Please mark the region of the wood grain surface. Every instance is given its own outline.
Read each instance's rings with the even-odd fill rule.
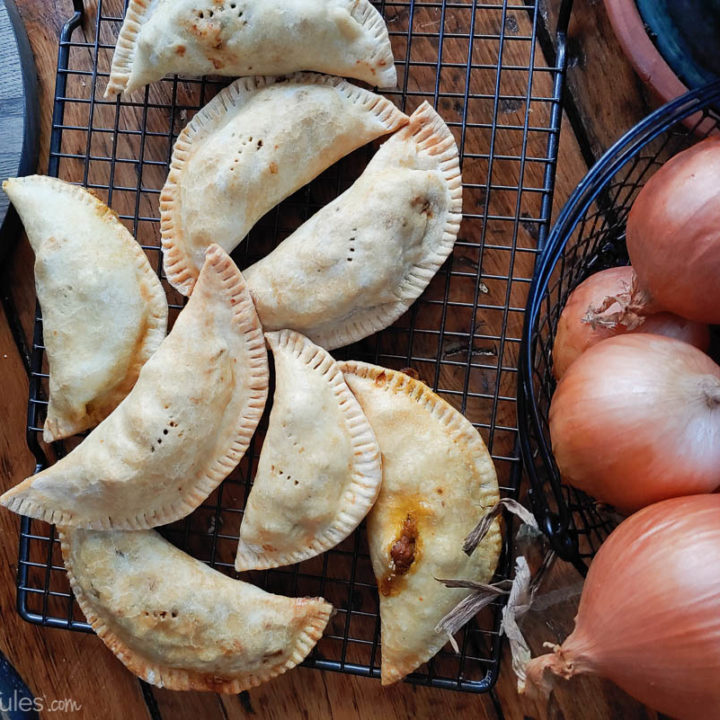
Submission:
[[[559,687],[548,703],[518,697],[508,653],[504,653],[500,678],[492,695],[478,696],[404,684],[385,689],[375,680],[299,668],[249,693],[223,697],[206,693],[176,693],[142,686],[104,647],[96,637],[24,624],[14,610],[18,518],[5,510],[0,513],[1,566],[0,571],[0,615],[4,624],[0,646],[36,695],[51,699],[72,698],[84,707],[76,717],[213,719],[230,718],[438,718],[559,718],[593,720],[608,718],[656,718],[656,714],[642,707],[611,684],[595,678],[578,678]],[[613,40],[600,1],[576,0],[571,31],[571,63],[567,98],[571,118],[565,117],[558,164],[555,209],[561,205],[586,172],[588,163],[647,111],[647,98]],[[4,309],[0,317],[0,364],[3,387],[3,421],[0,425],[0,489],[10,487],[32,471],[33,459],[25,445],[24,430],[28,382],[23,361],[23,345],[30,342],[35,303],[32,268],[33,258],[26,239],[20,238],[0,277]],[[58,34],[71,9],[69,0],[16,0],[30,37],[39,75],[41,133],[39,169],[42,173],[47,165]],[[540,653],[543,641],[559,642],[571,631],[582,580],[571,567],[557,563],[524,627],[534,653]],[[553,28],[559,1],[548,0],[542,19]],[[80,107],[68,110],[66,124],[86,122]],[[506,176],[494,177],[494,183],[512,185],[518,181],[510,164]],[[462,75],[448,79],[449,87],[462,90]],[[151,167],[144,182],[162,182]],[[515,277],[529,270],[521,256]],[[93,2],[86,2],[88,24],[93,16]],[[89,39],[94,34],[90,24],[82,30]],[[453,46],[449,43],[446,60],[452,61]],[[492,276],[493,266],[482,269]]]

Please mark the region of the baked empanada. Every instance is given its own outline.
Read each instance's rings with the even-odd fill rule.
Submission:
[[[114,212],[87,190],[54,178],[37,175],[6,180],[2,186],[21,217],[35,255],[35,288],[43,312],[43,333],[49,368],[49,401],[43,434],[47,443],[84,431],[102,421],[120,402],[135,384],[141,368],[166,336],[168,308],[163,289],[144,252]]]
[[[167,278],[183,295],[191,292],[207,246],[215,241],[229,252],[238,245],[255,223],[269,210],[349,152],[404,125],[408,119],[389,100],[333,77],[301,73],[280,79],[261,77],[239,79],[222,91],[195,116],[179,136],[174,148],[169,175],[160,197],[162,237]]]
[[[382,684],[393,684],[435,655],[444,645],[448,637],[435,631],[436,624],[472,590],[447,588],[435,578],[465,579],[488,583],[494,574],[502,544],[497,520],[470,558],[463,551],[464,538],[500,497],[493,462],[481,438],[470,422],[423,384],[402,373],[359,362],[340,363],[349,387],[358,399],[378,439],[383,458],[383,481],[380,494],[368,517],[367,532],[372,565],[378,584],[381,616]]]
[[[360,178],[343,194],[317,213],[268,255],[244,272],[265,331],[291,327],[309,337],[312,341],[328,349],[350,344],[390,325],[411,305],[431,280],[453,248],[461,221],[462,187],[457,148],[453,136],[438,114],[426,102],[411,116],[409,124],[388,140],[378,151]]]
[[[261,416],[268,391],[268,361],[261,328],[242,276],[229,256],[216,244],[210,247],[195,293],[176,321],[173,329],[143,368],[134,388],[121,404],[77,448],[49,468],[29,478],[0,497],[0,502],[14,511],[52,523],[98,529],[142,529],[173,522],[194,510],[239,463]]]
[[[105,97],[131,91],[173,73],[198,76],[213,74],[237,77],[252,75],[278,75],[307,70],[355,78],[380,87],[395,87],[397,77],[388,32],[383,18],[368,0],[141,0],[131,0],[119,35]]]
[[[177,690],[197,690],[237,694],[287,671],[302,661],[322,636],[333,607],[321,598],[291,598],[270,594],[250,584],[230,578],[185,554],[153,531],[106,531],[60,528],[63,555],[71,586],[85,617],[104,643],[128,669],[152,685]]]
[[[244,513],[236,562],[237,571],[274,567],[300,562],[332,548],[348,536],[363,519],[377,497],[381,480],[380,452],[372,430],[357,401],[348,388],[337,364],[329,354],[296,332],[286,330],[265,335],[274,355],[276,384],[271,414],[253,485]]]

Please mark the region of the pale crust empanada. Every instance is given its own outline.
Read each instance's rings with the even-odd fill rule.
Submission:
[[[108,416],[133,387],[144,364],[161,343],[166,333],[168,306],[162,287],[144,252],[114,212],[87,190],[54,178],[36,175],[5,180],[3,187],[21,217],[35,255],[35,279],[37,295],[42,309],[44,338],[49,368],[49,401],[43,436],[46,442],[62,439],[92,427]]]
[[[121,404],[77,448],[49,468],[23,481],[0,498],[0,502],[15,512],[58,524],[98,529],[142,529],[173,522],[194,510],[236,466],[245,452],[262,413],[268,390],[268,361],[261,328],[240,271],[219,245],[210,246],[194,295],[178,317],[171,332],[143,368],[134,388]]]
[[[300,73],[284,78],[259,77],[239,79],[222,91],[194,116],[175,144],[169,175],[160,197],[161,221],[165,271],[171,284],[184,294],[191,293],[206,247],[215,241],[229,252],[238,245],[252,227],[264,214],[346,154],[380,136],[395,130],[407,122],[407,117],[388,100],[337,78],[306,73]]]
[[[380,452],[372,430],[357,401],[348,388],[338,365],[329,354],[296,332],[286,330],[265,335],[274,355],[276,384],[271,414],[253,485],[244,513],[236,562],[237,571],[266,568],[297,563],[330,549],[347,537],[363,519],[377,497],[381,481]]]
[[[360,178],[347,191],[317,213],[268,255],[244,272],[265,331],[290,327],[308,336],[314,342],[328,349],[350,344],[384,328],[401,316],[428,284],[452,250],[462,218],[462,184],[456,144],[448,127],[426,102],[410,117],[410,123],[387,141],[375,155]]]
[[[279,75],[306,70],[355,78],[380,87],[395,87],[397,77],[388,32],[383,18],[368,0],[154,0],[131,0],[119,35],[105,97],[135,90],[168,74],[202,75],[216,74],[236,77],[254,75]]]
[[[86,618],[103,642],[129,670],[153,685],[170,689],[239,693],[283,673],[299,664],[321,638],[333,608],[321,598],[291,598],[270,594],[250,584],[230,578],[180,551],[154,531],[100,531],[60,528],[62,551],[72,589]]]
[[[423,384],[402,373],[359,362],[340,363],[349,387],[358,399],[376,434],[383,458],[383,481],[380,494],[368,518],[367,531],[371,560],[378,583],[380,601],[382,664],[382,684],[393,684],[435,655],[444,645],[448,637],[434,630],[438,622],[472,590],[447,588],[435,578],[465,579],[488,583],[493,576],[502,547],[498,522],[492,525],[485,539],[469,558],[463,551],[464,538],[500,497],[494,465],[482,439],[469,421]]]

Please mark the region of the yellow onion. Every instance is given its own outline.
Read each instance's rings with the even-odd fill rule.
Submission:
[[[559,319],[553,347],[553,373],[559,380],[571,364],[587,349],[604,339],[627,332],[637,331],[674,337],[694,345],[704,351],[709,347],[710,337],[707,325],[685,319],[671,313],[658,313],[641,318],[630,329],[621,320],[615,321],[616,316],[622,313],[622,303],[629,300],[634,271],[629,265],[607,269],[593,274],[577,286],[569,296]]]
[[[687,343],[658,335],[632,333],[603,340],[583,353],[569,368],[558,384],[550,405],[549,426],[554,457],[563,480],[622,511],[631,511],[666,498],[714,491],[720,484],[720,367],[701,351]]]
[[[661,712],[682,720],[718,720],[720,716],[720,495],[698,495],[664,501],[643,509],[620,524],[601,547],[591,565],[583,590],[573,633],[551,653],[531,660],[526,667],[528,691],[539,688],[549,691],[551,677],[545,670],[567,679],[580,673],[593,673],[611,680],[635,698]]]
[[[627,222],[626,237],[628,253],[635,272],[631,298],[626,307],[627,316],[621,321],[629,328],[641,316],[660,311],[668,311],[695,321],[712,324],[720,324],[720,139],[713,137],[705,140],[674,156],[659,169],[644,186],[633,203]]]

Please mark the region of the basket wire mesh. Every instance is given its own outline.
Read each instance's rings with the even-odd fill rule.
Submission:
[[[719,82],[687,94],[660,108],[630,131],[605,153],[578,187],[560,213],[550,235],[529,294],[521,355],[518,406],[523,461],[530,480],[529,496],[534,514],[558,554],[585,575],[590,560],[605,538],[618,522],[619,516],[583,493],[563,484],[552,456],[548,425],[548,410],[556,384],[552,372],[552,346],[560,315],[570,293],[586,277],[603,269],[629,264],[625,242],[625,225],[632,203],[642,187],[664,162],[693,143],[720,129],[720,86]],[[710,354],[718,355],[716,337]]]
[[[399,89],[385,94],[409,114],[426,99],[438,109],[456,137],[463,165],[465,214],[455,250],[418,302],[392,327],[335,355],[412,371],[471,420],[482,435],[494,459],[503,495],[516,495],[519,472],[516,401],[518,355],[525,302],[538,250],[548,230],[558,143],[564,63],[564,33],[558,32],[558,56],[548,61],[541,50],[553,47],[541,23],[539,1],[458,2],[421,0],[391,0],[374,3],[386,18],[398,67]],[[75,0],[75,13],[64,28],[60,42],[49,174],[87,186],[108,203],[141,243],[168,292],[172,322],[183,300],[165,281],[161,266],[158,202],[175,138],[194,113],[229,81],[169,78],[114,102],[101,99],[124,9],[123,0],[98,0],[95,18],[85,18],[81,0]],[[295,566],[239,575],[275,593],[326,597],[338,609],[323,638],[304,664],[317,668],[379,677],[379,622],[377,593],[363,527],[330,552]],[[242,514],[262,441],[262,424],[241,464],[189,518],[161,529],[162,534],[195,557],[231,575]],[[70,593],[54,528],[24,517],[21,526],[18,583],[18,610],[29,622],[87,632],[89,628]],[[497,676],[500,650],[499,625],[500,604],[495,603],[458,634],[459,655],[447,647],[409,678],[414,682],[475,692],[490,690]],[[234,255],[241,269],[258,259],[356,179],[378,143],[345,158],[262,219]],[[27,437],[40,469],[70,449],[71,442],[43,445],[41,433],[46,411],[47,366],[42,339],[42,319],[38,308],[35,322]],[[507,548],[497,578],[507,575],[509,564]],[[568,18],[570,3],[566,1],[562,17]]]

